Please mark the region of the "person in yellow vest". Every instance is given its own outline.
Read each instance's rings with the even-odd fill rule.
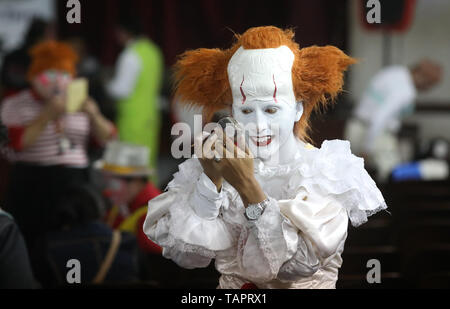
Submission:
[[[158,105],[158,98],[163,78],[163,56],[158,46],[149,39],[142,35],[142,27],[138,20],[129,18],[121,21],[116,31],[117,40],[124,48],[117,62],[115,75],[107,86],[108,94],[118,101],[117,110],[117,123],[120,140],[126,142],[147,146],[151,151],[149,155],[149,167],[155,171],[151,178],[154,182],[157,180],[156,169],[157,164],[161,117]]]
[[[161,193],[148,179],[152,172],[148,166],[149,150],[147,147],[116,141],[108,143],[103,158],[95,163],[94,166],[97,170],[101,171],[106,181],[106,189],[103,193],[113,202],[113,207],[107,211],[105,218],[106,223],[114,229],[129,232],[136,235],[139,246],[144,252],[154,254],[160,254],[162,250],[159,246],[155,244],[145,236],[142,226],[147,212],[147,205],[149,201],[157,196]]]

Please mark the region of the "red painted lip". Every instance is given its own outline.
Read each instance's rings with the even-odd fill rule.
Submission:
[[[272,140],[272,136],[265,136],[267,137],[267,141],[263,142],[259,142],[257,139],[257,137],[251,137],[252,142],[258,147],[265,147],[269,145],[270,143],[271,145]]]

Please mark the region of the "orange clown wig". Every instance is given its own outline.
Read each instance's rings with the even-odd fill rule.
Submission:
[[[187,104],[203,107],[205,117],[210,121],[215,112],[220,110],[230,108],[233,102],[231,89],[227,70],[229,62],[238,49],[242,48],[246,50],[275,48],[286,46],[291,50],[295,58],[292,70],[292,80],[294,92],[297,101],[302,101],[304,105],[304,112],[302,118],[295,124],[294,131],[297,137],[303,140],[308,139],[307,132],[309,127],[308,120],[313,110],[328,105],[342,91],[343,83],[343,75],[348,66],[356,62],[353,58],[349,57],[336,47],[330,46],[320,47],[316,46],[300,49],[299,45],[294,41],[294,32],[290,30],[285,30],[272,26],[251,28],[243,34],[235,36],[236,42],[227,50],[204,48],[188,51],[181,55],[175,66],[176,98]]]
[[[29,80],[31,80],[36,76],[48,70],[55,70],[64,71],[71,74],[73,77],[76,73],[76,66],[78,59],[76,52],[67,44],[56,41],[50,40],[38,44],[30,50],[31,59],[31,64],[27,75]]]

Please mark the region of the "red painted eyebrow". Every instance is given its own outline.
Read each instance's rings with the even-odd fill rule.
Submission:
[[[277,85],[275,80],[275,76],[273,74],[273,80],[275,87],[274,93],[273,97],[275,101],[275,103],[278,103],[276,96],[277,94]]]
[[[242,87],[244,83],[245,79],[245,76],[243,76],[243,79],[241,84],[240,87],[241,94],[243,98],[242,100],[242,104],[244,104],[246,102],[246,98],[247,99]]]

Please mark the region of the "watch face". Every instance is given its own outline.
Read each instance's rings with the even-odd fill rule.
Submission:
[[[256,205],[250,205],[246,210],[247,217],[251,220],[256,220],[261,216],[262,212],[261,208]]]

